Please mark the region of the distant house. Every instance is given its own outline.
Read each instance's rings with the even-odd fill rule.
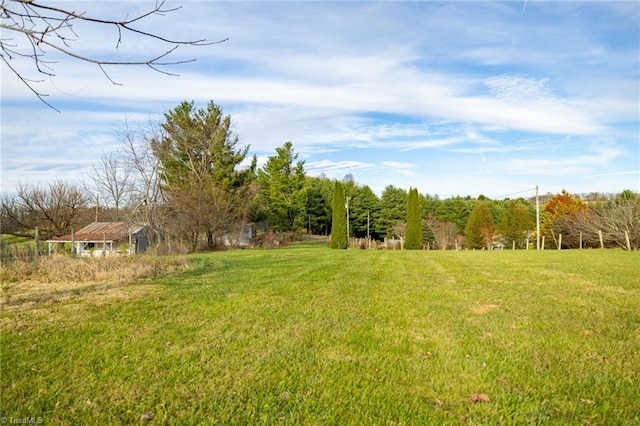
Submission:
[[[123,222],[95,222],[71,234],[57,237],[47,240],[50,254],[56,245],[71,244],[76,254],[82,257],[100,257],[118,255],[125,255],[143,253],[149,245],[149,229],[147,226],[134,224]]]

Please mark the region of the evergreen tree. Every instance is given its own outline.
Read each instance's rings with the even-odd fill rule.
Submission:
[[[423,217],[429,217],[436,216],[437,211],[439,206],[442,202],[437,195],[424,194],[426,195],[420,195],[422,208],[421,215]]]
[[[405,248],[408,250],[417,250],[422,248],[422,225],[420,216],[419,197],[417,189],[413,188],[409,190],[407,201],[406,230],[406,235]]]
[[[461,197],[458,196],[446,199],[439,202],[436,208],[436,218],[443,222],[450,222],[455,223],[458,234],[464,234],[465,230],[470,214],[473,209],[475,202],[471,197]]]
[[[487,204],[487,202],[479,201],[469,216],[465,229],[465,242],[468,248],[484,248],[491,249],[493,242],[494,232],[495,228],[493,216]]]
[[[346,223],[346,211],[344,191],[342,183],[336,180],[334,188],[333,202],[332,204],[333,208],[332,225],[331,242],[330,247],[336,249],[346,249],[348,246]]]
[[[326,232],[331,219],[329,204],[325,199],[319,187],[308,184],[306,191],[306,226],[309,233],[316,234],[322,234]]]
[[[510,201],[499,225],[499,231],[503,241],[507,246],[511,246],[515,242],[518,247],[522,247],[525,245],[525,241],[531,231],[535,230],[535,224],[533,219],[523,204],[515,200]]]
[[[422,219],[422,239],[423,245],[427,245],[432,246],[435,244],[436,240],[435,234],[431,226],[427,220],[426,219]]]
[[[333,197],[333,182],[326,178],[307,177],[305,182],[307,200],[306,201],[306,216],[307,226],[310,226],[310,232],[316,234],[330,235],[330,231],[332,219],[331,209]]]
[[[216,246],[216,239],[230,228],[246,219],[251,200],[251,185],[255,177],[255,156],[249,169],[241,169],[240,164],[245,160],[249,147],[238,148],[238,137],[231,130],[231,118],[223,115],[222,108],[212,102],[208,103],[206,108],[195,108],[193,102],[182,102],[179,106],[166,113],[160,137],[151,140],[152,153],[159,160],[161,185],[167,201],[165,208],[169,225],[173,231],[189,239],[194,250],[199,243],[202,235],[206,236],[208,249]]]
[[[406,218],[406,208],[407,194],[404,189],[395,187],[389,184],[384,190],[380,199],[380,207],[376,213],[374,229],[376,233],[382,237],[389,238],[399,236],[397,232],[396,225],[401,222]]]
[[[374,231],[375,222],[374,219],[379,207],[379,200],[370,187],[366,186],[357,186],[350,200],[350,229],[353,235],[359,238],[367,238],[367,231],[374,240],[378,236]]]
[[[258,181],[260,185],[260,200],[266,210],[268,219],[273,228],[282,231],[294,231],[304,223],[304,215],[306,198],[305,189],[305,174],[303,161],[297,161],[298,157],[294,152],[291,142],[286,142],[282,147],[276,148],[276,155],[269,157],[267,163],[258,172]]]

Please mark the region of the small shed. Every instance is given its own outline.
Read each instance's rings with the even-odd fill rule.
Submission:
[[[146,250],[149,244],[149,230],[147,226],[123,222],[94,222],[71,234],[57,237],[47,240],[50,254],[56,245],[68,243],[72,245],[74,251],[78,256],[85,257],[101,257],[119,255],[128,255],[142,253]]]

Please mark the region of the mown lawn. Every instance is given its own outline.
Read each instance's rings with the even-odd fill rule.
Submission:
[[[447,424],[640,424],[640,254],[618,251],[521,251],[483,252],[333,251],[319,245],[295,245],[284,249],[224,252],[196,255],[188,272],[119,287],[116,295],[83,293],[63,300],[40,298],[34,303],[11,303],[11,284],[2,284],[8,300],[1,314],[1,418],[41,417],[45,424],[139,424],[142,413],[151,413],[155,424],[308,424],[312,425]]]

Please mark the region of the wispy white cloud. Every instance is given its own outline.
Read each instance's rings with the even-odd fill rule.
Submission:
[[[518,101],[539,100],[547,100],[552,98],[551,90],[549,86],[549,78],[533,79],[522,76],[506,74],[487,78],[484,83],[497,98],[514,102]]]
[[[605,177],[620,176],[629,176],[627,175],[635,176],[639,176],[640,179],[640,170],[633,170],[631,171],[625,171],[610,173],[604,173],[585,176],[584,175],[583,179],[592,179]],[[638,183],[640,184],[640,180]]]
[[[404,175],[411,176],[416,175],[415,169],[417,169],[418,165],[413,163],[392,161],[384,161],[380,164],[386,168],[393,172]]]
[[[626,151],[614,144],[608,144],[605,142],[598,144],[593,144],[587,147],[585,153],[562,158],[529,158],[511,159],[502,165],[502,169],[515,174],[529,174],[563,176],[581,176],[588,173],[592,173],[596,170],[601,170],[606,169],[609,164],[616,159],[625,155]]]
[[[305,164],[305,170],[313,176],[318,176],[323,174],[332,179],[341,178],[346,174],[370,170],[376,168],[375,164],[356,161],[343,161],[333,162],[329,160],[323,160],[315,162],[310,162]]]
[[[64,113],[57,114],[40,105],[20,82],[3,77],[2,156],[3,184],[14,184],[16,177],[34,173],[27,163],[32,161],[70,176],[95,160],[103,150],[117,145],[116,128],[127,118],[136,123],[159,117],[182,100],[215,101],[231,114],[241,141],[263,160],[286,141],[292,141],[310,173],[321,173],[340,178],[348,172],[380,189],[389,184],[440,186],[442,191],[487,192],[482,186],[499,184],[500,174],[506,174],[510,184],[549,177],[565,183],[609,169],[613,172],[638,168],[639,57],[638,22],[640,7],[636,2],[529,2],[525,8],[518,2],[192,2],[166,19],[153,20],[145,24],[180,39],[231,37],[226,43],[205,48],[178,48],[176,59],[198,58],[197,63],[169,69],[181,77],[171,77],[141,68],[108,68],[109,75],[124,86],[113,86],[95,66],[62,61],[56,65],[55,86],[48,78],[39,86]],[[113,52],[115,31],[79,28],[82,51],[93,54]],[[158,44],[129,35],[117,52],[127,57],[158,51]],[[132,14],[146,7],[141,3],[88,2],[82,7],[119,16],[125,10]],[[635,182],[632,175],[620,175],[618,182]],[[390,164],[420,164],[420,167],[386,167]]]

